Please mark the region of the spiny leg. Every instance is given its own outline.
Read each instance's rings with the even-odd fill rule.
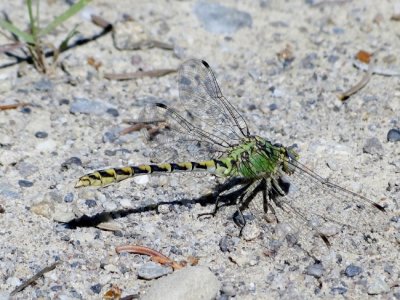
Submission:
[[[264,189],[265,189],[266,183],[264,179],[258,181],[256,181],[250,184],[246,190],[240,197],[238,202],[237,203],[237,211],[241,219],[241,225],[240,223],[239,225],[237,221],[237,225],[241,227],[240,229],[239,236],[243,236],[242,235],[243,230],[246,225],[246,221],[243,215],[242,211],[246,208],[247,208],[251,201],[256,197],[258,193]]]
[[[217,189],[213,192],[211,197],[215,198],[215,202],[213,211],[204,213],[198,214],[198,217],[200,217],[208,215],[215,216],[219,208],[220,208],[219,203],[222,197],[227,197],[231,195],[235,194],[239,192],[242,194],[242,192],[248,188],[251,184],[252,183],[248,183],[248,180],[242,177],[234,177],[220,185],[215,188]],[[226,192],[237,186],[243,186],[238,189],[228,194],[223,194]]]

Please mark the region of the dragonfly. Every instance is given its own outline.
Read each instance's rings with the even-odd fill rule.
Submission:
[[[154,158],[166,157],[161,162],[134,165],[98,170],[80,177],[75,187],[97,186],[101,187],[136,176],[151,174],[172,174],[180,172],[205,172],[213,174],[222,179],[223,183],[216,188],[213,215],[219,208],[222,197],[233,190],[237,192],[234,201],[241,221],[239,225],[243,229],[246,224],[246,219],[242,213],[247,209],[254,209],[254,214],[269,222],[287,224],[289,233],[297,236],[297,242],[303,245],[314,245],[315,237],[331,248],[331,239],[336,239],[338,248],[345,247],[357,253],[372,248],[381,237],[386,219],[385,207],[361,195],[346,189],[324,178],[302,163],[296,146],[285,146],[260,136],[251,134],[247,122],[235,107],[223,96],[213,71],[205,60],[191,59],[181,65],[178,76],[179,100],[176,105],[170,106],[163,103],[156,103],[144,113],[150,118],[165,120],[167,125],[155,140]]]

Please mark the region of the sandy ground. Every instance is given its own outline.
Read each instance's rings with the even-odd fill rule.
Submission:
[[[90,14],[97,14],[116,25],[116,36],[122,39],[127,32],[134,43],[143,37],[174,45],[174,50],[151,48],[121,51],[115,48],[111,34],[62,53],[60,57],[64,70],[59,67],[49,76],[39,75],[32,67],[5,55],[0,55],[0,105],[26,101],[30,106],[0,112],[0,207],[5,211],[0,214],[0,298],[7,299],[12,290],[41,269],[59,260],[59,265],[13,297],[17,299],[99,299],[113,284],[122,289],[123,295],[136,294],[143,296],[156,281],[137,278],[148,267],[156,273],[166,271],[150,264],[147,256],[116,254],[115,246],[133,244],[150,247],[178,261],[193,256],[199,259],[198,265],[208,267],[219,282],[207,297],[242,299],[366,298],[400,299],[400,266],[398,260],[399,246],[395,239],[382,241],[386,254],[370,256],[367,250],[359,255],[341,252],[339,239],[317,260],[285,242],[272,255],[262,227],[250,227],[247,239],[237,237],[238,229],[232,219],[235,207],[225,208],[213,218],[196,218],[199,213],[211,211],[213,206],[178,202],[183,199],[195,199],[211,190],[217,180],[212,176],[143,177],[100,189],[73,189],[77,179],[86,173],[99,168],[149,162],[147,146],[136,132],[115,138],[115,133],[128,126],[123,120],[138,118],[142,106],[150,102],[161,101],[174,105],[178,97],[176,74],[155,78],[142,78],[124,81],[106,80],[104,74],[175,68],[189,58],[205,59],[214,69],[223,92],[249,123],[250,131],[285,145],[297,144],[301,154],[301,161],[320,174],[385,206],[390,232],[399,233],[400,177],[399,142],[387,142],[388,130],[400,127],[400,80],[398,76],[373,75],[367,86],[344,103],[338,100],[337,94],[353,86],[365,73],[353,66],[354,55],[361,49],[375,54],[377,66],[399,70],[400,22],[390,18],[400,12],[400,2],[389,1],[344,1],[221,1],[218,7],[207,2],[185,1],[124,1],[95,1],[81,14],[69,20],[47,39],[56,44],[78,23],[79,39],[96,35],[102,30],[89,21]],[[0,5],[14,23],[24,26],[28,20],[22,1]],[[45,1],[40,20],[46,23],[69,6],[61,1]],[[82,216],[91,217],[112,212],[108,219],[113,230],[106,230],[88,222],[78,222]],[[220,23],[203,13],[207,8],[217,14],[228,10],[229,19],[219,16]],[[150,205],[174,201],[172,205],[163,205],[157,213]],[[177,282],[174,290],[192,287]],[[88,62],[89,58],[102,65],[97,69]],[[193,288],[193,294],[201,295],[206,291]],[[4,36],[0,36],[0,44],[8,43]]]

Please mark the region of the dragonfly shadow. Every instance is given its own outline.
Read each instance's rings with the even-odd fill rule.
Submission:
[[[218,197],[218,209],[224,206],[229,206],[236,205],[236,201],[242,194],[244,189],[240,188],[234,191],[224,194],[223,193],[233,186],[224,185],[224,188],[216,188],[215,192],[211,193],[192,199],[184,199],[169,201],[163,201],[156,204],[152,204],[130,209],[124,209],[107,212],[102,212],[92,216],[83,215],[83,216],[74,219],[64,224],[70,229],[75,229],[81,227],[95,227],[101,223],[116,219],[122,218],[132,214],[137,214],[154,211],[157,212],[160,205],[172,205],[185,206],[199,204],[203,206],[215,205]],[[213,216],[213,213],[209,214]]]

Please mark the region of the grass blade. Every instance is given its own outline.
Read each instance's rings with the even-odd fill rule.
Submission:
[[[39,32],[39,35],[42,36],[47,34],[54,30],[55,28],[74,15],[79,12],[82,8],[88,4],[91,0],[80,0],[72,6],[62,14],[57,17],[49,24]]]
[[[7,30],[15,35],[21,40],[31,44],[34,44],[34,38],[32,35],[25,32],[21,30],[12,24],[4,20],[0,19],[0,27],[5,28],[3,29]]]

